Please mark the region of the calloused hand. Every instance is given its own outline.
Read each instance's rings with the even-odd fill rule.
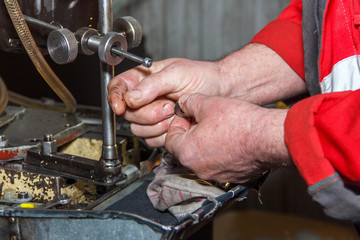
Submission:
[[[163,146],[167,130],[174,114],[174,102],[183,94],[197,92],[210,95],[215,95],[220,94],[225,88],[219,87],[219,72],[217,63],[213,62],[192,61],[185,59],[169,59],[157,62],[154,62],[150,70],[140,66],[118,75],[109,82],[108,89],[108,101],[116,115],[124,114],[124,118],[131,122],[131,129],[134,134],[144,138],[149,145],[155,147]]]
[[[174,103],[183,93],[199,93],[211,96],[234,97],[259,105],[271,103],[280,99],[285,99],[302,93],[307,90],[305,83],[287,64],[279,55],[265,45],[253,43],[217,62],[194,61],[185,59],[168,59],[153,63],[152,68],[137,67],[115,77],[108,85],[108,100],[113,110],[117,115],[124,114],[125,119],[131,122],[131,129],[134,134],[144,138],[149,145],[155,147],[163,146],[168,128],[174,114]]]
[[[290,157],[284,141],[284,131],[283,124],[288,110],[264,108],[235,98],[211,97],[200,94],[185,94],[179,98],[179,106],[187,114],[193,116],[193,121],[183,118],[175,117],[169,127],[165,143],[167,150],[178,158],[182,165],[190,169],[202,179],[214,180],[220,183],[230,182],[237,183],[245,183],[254,180],[266,170],[276,167],[291,164]]]

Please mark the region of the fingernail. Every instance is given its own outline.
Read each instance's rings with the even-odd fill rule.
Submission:
[[[127,94],[132,98],[135,100],[140,99],[142,97],[142,93],[140,91],[136,90],[130,90],[132,91],[128,91]]]
[[[114,112],[118,112],[117,111],[119,107],[118,103],[114,103],[113,106],[112,104]]]
[[[163,112],[166,117],[170,117],[174,115],[175,111],[174,113],[174,107],[170,104],[168,103],[164,105],[162,111],[163,109]]]

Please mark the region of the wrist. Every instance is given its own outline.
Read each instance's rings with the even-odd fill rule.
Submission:
[[[288,167],[293,165],[289,152],[285,143],[284,134],[284,125],[288,109],[273,109],[263,108],[263,114],[260,115],[259,121],[259,126],[258,131],[255,132],[253,141],[256,141],[257,154],[257,158],[261,161],[264,167],[268,169],[273,168],[281,168]]]

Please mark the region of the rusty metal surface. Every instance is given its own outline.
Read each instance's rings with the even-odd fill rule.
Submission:
[[[25,158],[28,150],[34,147],[34,145],[30,145],[32,146],[24,146],[14,147],[0,148],[0,162],[3,163],[7,161],[11,161],[23,159]]]
[[[28,150],[33,147],[38,147],[45,134],[52,134],[56,140],[57,146],[61,146],[82,135],[88,130],[83,122],[77,119],[76,115],[70,114],[66,114],[58,112],[36,109],[24,109],[22,108],[17,111],[13,109],[15,107],[7,107],[6,111],[9,112],[0,119],[0,121],[4,119],[5,123],[0,129],[0,134],[5,136],[7,140],[7,146],[0,149],[0,161],[15,160],[22,159],[25,157]],[[7,120],[11,118],[11,122]]]
[[[87,26],[96,27],[98,18],[97,7],[97,1],[82,0],[78,1],[46,0],[48,1],[34,0],[29,0],[25,1],[19,1],[22,12],[27,15],[49,23],[55,22],[75,32],[79,27]],[[26,53],[12,25],[3,2],[0,2],[0,50],[11,52],[15,52]],[[46,43],[47,36],[49,32],[35,25],[29,24],[29,27],[38,45],[44,54],[47,54]]]

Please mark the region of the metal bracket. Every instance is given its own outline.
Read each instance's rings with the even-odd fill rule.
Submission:
[[[48,175],[61,176],[70,178],[75,179],[79,179],[99,185],[107,186],[111,186],[124,179],[125,177],[121,174],[110,174],[103,170],[103,166],[101,166],[99,161],[58,152],[52,153],[48,155],[43,155],[40,148],[33,148],[28,150],[24,165],[24,169],[30,171],[34,172],[45,173]]]

